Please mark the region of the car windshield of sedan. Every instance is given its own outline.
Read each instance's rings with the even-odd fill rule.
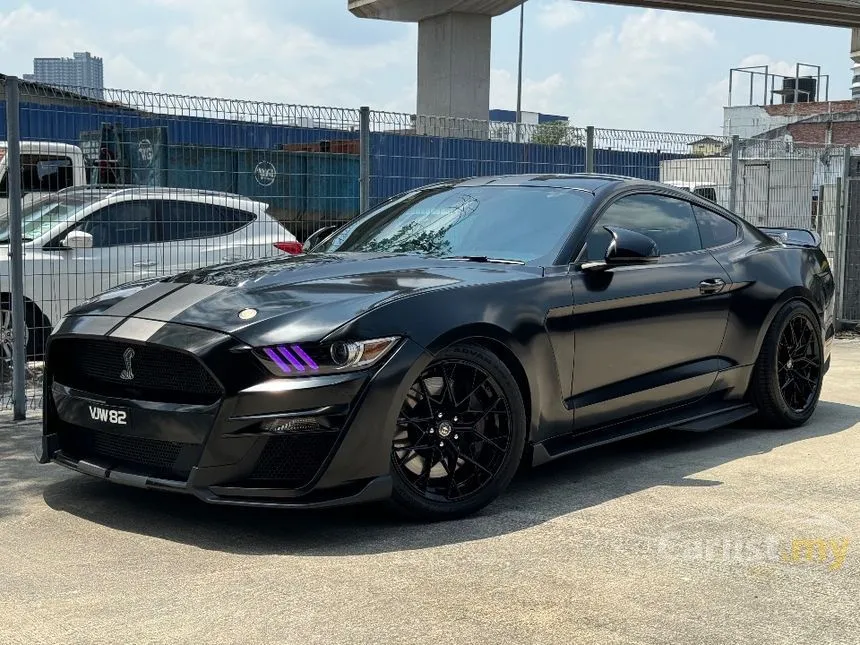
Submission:
[[[55,195],[39,199],[31,204],[25,205],[22,209],[22,235],[25,242],[34,240],[46,233],[59,224],[64,223],[74,216],[76,212],[94,201],[92,198],[64,196]],[[5,243],[9,241],[9,211],[0,215],[0,243]]]
[[[594,198],[592,194],[576,189],[541,186],[496,186],[450,186],[414,191],[384,204],[339,230],[313,250],[329,252],[418,253],[447,257],[482,257],[527,262],[546,255],[556,246]]]

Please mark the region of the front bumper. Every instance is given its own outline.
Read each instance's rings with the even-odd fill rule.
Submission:
[[[142,342],[163,347],[181,337],[184,352],[189,347],[218,380],[228,384],[218,401],[204,404],[168,403],[118,397],[72,387],[54,378],[50,344],[46,366],[43,433],[36,457],[42,463],[51,462],[107,481],[136,487],[192,494],[207,503],[290,508],[314,508],[366,502],[387,498],[391,493],[390,450],[397,414],[411,384],[430,359],[422,347],[406,339],[371,372],[297,378],[270,378],[262,373],[240,384],[235,375],[243,367],[242,349],[231,336],[167,323],[147,338],[111,337],[118,342]],[[53,338],[72,338],[89,332],[89,325],[104,325],[104,321],[78,319],[75,329],[58,329]],[[262,424],[275,418],[302,421],[298,431],[267,431]],[[124,427],[108,424],[91,410],[122,410],[129,420]]]

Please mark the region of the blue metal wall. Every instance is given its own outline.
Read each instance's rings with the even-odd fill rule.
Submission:
[[[553,173],[573,173],[585,171],[585,148],[578,147],[520,144],[499,141],[455,139],[388,134],[372,134],[371,139],[371,204],[376,204],[393,195],[433,182],[449,179],[502,174]],[[680,158],[684,155],[660,153],[595,150],[595,172],[622,175],[658,181],[661,160]]]
[[[50,105],[24,103],[21,116],[22,138],[79,144],[82,132],[99,129],[103,123],[118,123],[127,128],[165,127],[168,152],[165,163],[167,184],[236,191],[265,199],[296,214],[315,213],[341,218],[355,214],[358,208],[359,172],[356,155],[274,151],[283,144],[316,143],[322,140],[358,139],[358,133],[350,130],[259,124],[208,118],[140,113],[120,108]],[[371,133],[371,205],[393,195],[429,183],[452,178],[513,173],[568,173],[585,171],[585,150],[581,147],[551,146],[493,141],[379,133]],[[595,171],[658,180],[660,161],[684,156],[672,154],[595,150]],[[278,180],[267,188],[254,181],[253,167],[266,153],[277,156]],[[5,127],[5,103],[0,103],[0,117]]]

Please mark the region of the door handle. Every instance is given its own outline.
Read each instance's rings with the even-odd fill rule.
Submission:
[[[144,261],[140,262],[136,262],[132,265],[135,267],[142,268],[146,268],[153,267],[157,265],[157,261],[148,261],[142,262]]]
[[[699,284],[701,294],[710,295],[719,293],[726,287],[726,282],[720,278],[713,278],[711,279],[704,280]]]

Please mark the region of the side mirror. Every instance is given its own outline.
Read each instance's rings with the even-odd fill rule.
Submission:
[[[657,244],[652,238],[637,232],[618,227],[607,227],[605,229],[610,232],[613,238],[607,248],[605,255],[605,262],[609,265],[624,265],[649,263],[657,261],[660,256]]]
[[[308,237],[303,244],[302,248],[302,252],[305,253],[309,252],[321,239],[326,233],[337,228],[334,226],[328,226],[317,230]]]
[[[615,266],[621,266],[645,264],[655,262],[659,259],[660,255],[657,243],[650,237],[631,230],[613,226],[603,226],[609,232],[612,238],[605,252],[604,261],[600,262],[590,262],[583,264],[581,268],[588,271],[603,271]]]
[[[93,244],[93,236],[89,233],[82,231],[71,231],[61,242],[61,246],[72,249],[83,249],[92,248]]]

